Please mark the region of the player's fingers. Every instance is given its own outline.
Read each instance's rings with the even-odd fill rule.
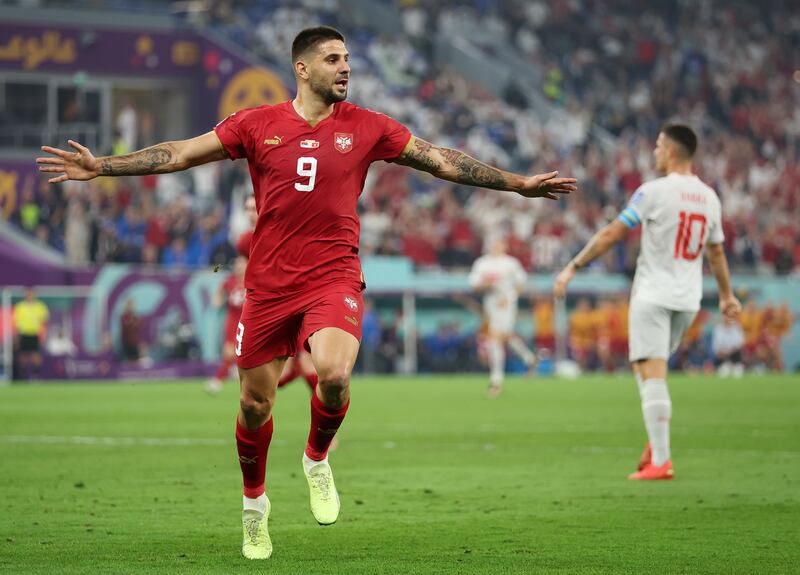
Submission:
[[[578,179],[574,178],[553,178],[550,183],[555,184],[553,185],[572,184],[576,184]]]
[[[64,168],[61,166],[40,166],[39,169],[40,172],[51,172],[60,173],[64,172]]]
[[[69,178],[66,174],[62,174],[64,175],[58,177],[49,179],[48,182],[52,184],[56,183],[60,183],[68,180]]]
[[[56,157],[40,157],[35,160],[37,164],[48,164],[63,165],[64,163],[63,159]]]
[[[72,140],[68,140],[68,144],[77,150],[81,153],[90,154],[90,151],[85,147],[76,141]]]
[[[557,176],[558,172],[557,171],[553,171],[548,173],[542,174],[536,176],[537,180],[540,184],[549,180],[551,180]]]
[[[69,152],[48,146],[41,146],[41,150],[45,152],[50,153],[65,159],[73,155],[71,152]]]

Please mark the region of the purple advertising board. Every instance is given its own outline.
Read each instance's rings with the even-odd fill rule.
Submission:
[[[184,30],[158,31],[119,29],[95,25],[78,26],[1,22],[0,27],[0,70],[34,73],[82,73],[100,78],[108,77],[176,78],[193,81],[192,92],[196,100],[192,125],[198,130],[206,130],[231,113],[243,108],[284,101],[290,97],[290,90],[277,71],[255,64],[244,54],[198,31]]]
[[[286,101],[292,94],[278,71],[257,64],[249,56],[201,31],[183,30],[141,30],[121,29],[93,24],[77,25],[18,23],[3,20],[0,24],[0,74],[14,72],[47,77],[53,74],[71,74],[85,78],[108,78],[181,79],[190,87],[191,102],[189,124],[194,134],[206,133],[218,122],[237,110],[260,105]],[[35,172],[34,159],[37,151],[31,150],[30,161],[19,160],[19,153],[13,159],[0,155],[0,218],[8,219],[17,205],[25,177]]]
[[[223,310],[212,306],[213,295],[227,274],[208,271],[125,265],[106,265],[96,270],[63,270],[60,279],[72,287],[85,287],[86,297],[72,298],[57,296],[41,297],[50,310],[49,335],[69,325],[68,337],[76,347],[73,354],[66,356],[46,355],[40,377],[63,379],[142,379],[207,376],[213,373],[222,345]],[[139,337],[141,360],[125,361],[122,356],[122,315],[129,304],[140,321]],[[5,264],[4,253],[0,250],[0,285],[16,285],[16,272]]]

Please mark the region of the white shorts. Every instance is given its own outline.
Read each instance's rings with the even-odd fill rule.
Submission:
[[[507,305],[503,307],[487,307],[485,311],[488,319],[489,329],[491,333],[501,333],[505,334],[513,332],[517,313],[517,306]]]
[[[692,323],[697,311],[679,311],[668,309],[653,303],[634,299],[630,302],[629,325],[629,358],[631,362],[647,359],[668,359],[670,355],[676,351],[684,334]]]

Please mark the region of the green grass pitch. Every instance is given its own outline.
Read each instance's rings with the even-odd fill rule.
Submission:
[[[738,381],[704,377],[672,377],[674,482],[636,483],[625,479],[636,463],[645,439],[635,384],[630,376],[592,376],[574,380],[510,378],[505,394],[493,401],[485,398],[483,377],[354,378],[352,406],[331,459],[343,503],[338,524],[318,527],[310,514],[300,460],[308,427],[308,390],[300,381],[279,392],[268,470],[268,493],[272,502],[270,529],[276,551],[268,562],[248,562],[241,557],[241,485],[233,438],[238,387],[231,383],[218,398],[205,396],[199,383],[61,384],[0,388],[0,573],[124,573],[429,574],[596,573],[797,573],[800,569],[800,379],[788,376],[749,376]]]

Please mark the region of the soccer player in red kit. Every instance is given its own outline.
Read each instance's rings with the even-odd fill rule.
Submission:
[[[244,280],[245,272],[247,265],[247,259],[239,254],[234,261],[234,270],[226,279],[215,294],[214,303],[215,307],[226,306],[226,317],[224,322],[222,359],[215,376],[206,383],[205,390],[212,395],[220,392],[224,381],[228,376],[231,367],[235,361],[235,354],[234,343],[242,310],[246,295]]]
[[[552,199],[576,189],[574,178],[558,178],[556,172],[526,177],[496,169],[454,149],[440,147],[413,136],[403,125],[384,115],[345,102],[350,78],[349,56],[341,33],[327,26],[302,30],[293,41],[292,60],[297,86],[297,98],[277,105],[266,105],[234,113],[208,133],[190,140],[162,143],[124,156],[95,158],[87,148],[70,140],[74,153],[43,146],[53,157],[37,159],[41,171],[62,173],[49,181],[87,180],[100,175],[132,175],[173,172],[216,160],[247,158],[259,213],[245,279],[248,292],[236,336],[236,352],[241,384],[240,407],[236,423],[236,443],[244,482],[243,556],[258,560],[271,556],[272,544],[266,528],[271,505],[265,494],[265,468],[273,427],[272,415],[278,380],[287,357],[296,355],[298,344],[309,350],[320,381],[311,399],[311,427],[301,463],[309,485],[311,509],[318,524],[335,523],[341,507],[326,454],[350,404],[349,380],[360,344],[364,281],[358,256],[359,228],[356,205],[371,163],[382,159],[411,167],[457,183]]]
[[[302,375],[312,393],[314,393],[318,380],[310,355],[299,345],[295,357],[288,357],[284,366],[283,371],[277,383],[278,388],[283,387]],[[257,223],[258,215],[255,202],[255,197],[251,195],[247,197],[245,204],[245,210],[251,223],[251,228],[240,235],[237,241],[237,250],[242,257],[249,258],[254,229]],[[226,347],[230,341],[231,353],[233,353],[233,343],[236,334],[229,338],[226,328]],[[206,389],[217,384],[209,383]],[[332,446],[337,443],[335,437]],[[237,316],[237,323],[240,316]]]

